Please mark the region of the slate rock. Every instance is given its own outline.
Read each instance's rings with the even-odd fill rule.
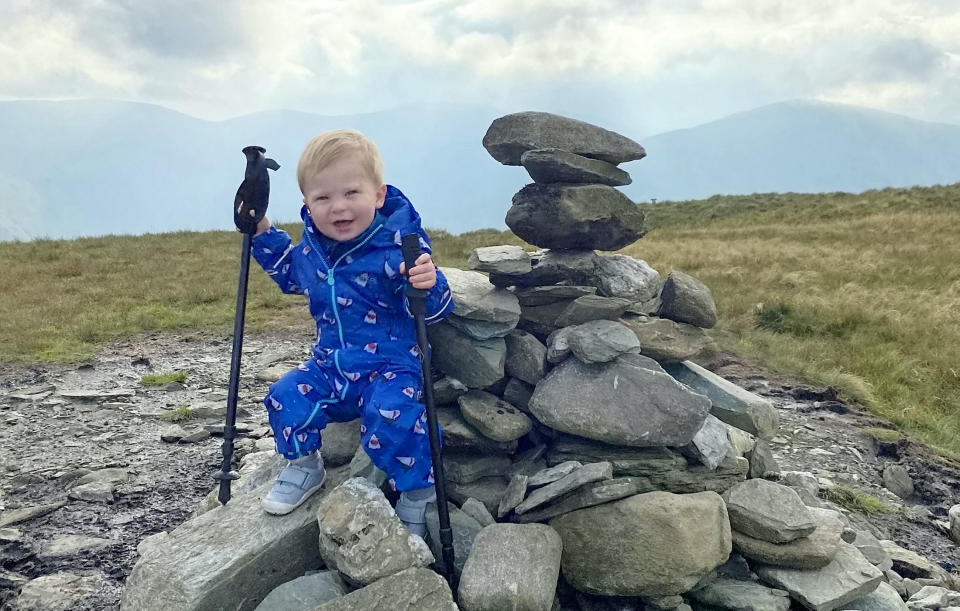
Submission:
[[[495,520],[490,512],[482,502],[474,498],[467,498],[461,506],[461,511],[471,517],[483,527],[495,523]]]
[[[95,481],[74,487],[68,494],[68,498],[90,502],[103,503],[111,503],[115,500],[114,495],[115,488],[114,484],[106,481]]]
[[[531,487],[539,487],[556,481],[583,467],[583,464],[577,461],[567,461],[540,471],[530,476],[527,484]]]
[[[789,611],[791,603],[788,592],[767,587],[761,584],[747,581],[742,581],[726,578],[720,578],[702,588],[691,591],[687,594],[692,600],[711,608],[735,611]]]
[[[456,575],[460,575],[467,560],[471,553],[477,535],[483,527],[479,522],[452,504],[448,502],[448,512],[452,534],[452,540],[454,551],[454,570]],[[428,503],[426,513],[427,541],[434,556],[439,561],[443,558],[440,537],[440,528],[438,511],[436,503]]]
[[[510,274],[521,274],[529,272],[532,268],[530,256],[522,247],[514,245],[497,245],[499,246],[480,247],[473,250],[468,260],[467,264],[470,269],[481,272],[490,272]]]
[[[681,449],[682,452],[710,469],[716,469],[731,451],[731,445],[726,426],[718,419],[710,414],[708,414],[703,424],[692,440],[690,444]]]
[[[532,385],[536,384],[546,374],[547,366],[546,356],[547,352],[546,346],[531,334],[521,330],[514,330],[505,336],[505,340],[507,348],[507,354],[504,367],[506,374]]]
[[[639,353],[641,348],[640,343],[635,334],[623,325],[612,320],[593,320],[569,328],[565,336],[567,346],[577,359],[585,363],[595,363],[608,362],[625,353]]]
[[[110,539],[80,535],[60,535],[45,543],[37,554],[38,559],[49,560],[79,555],[104,549],[117,545],[118,541]]]
[[[161,442],[172,443],[176,443],[188,435],[188,433],[185,428],[179,425],[171,425],[162,431],[160,436]]]
[[[512,321],[504,322],[493,322],[466,318],[451,314],[445,319],[445,323],[455,328],[467,336],[475,340],[485,340],[504,337],[512,330],[516,327],[517,323]]]
[[[66,505],[66,501],[60,501],[56,502],[5,510],[0,515],[0,528],[6,527],[15,524],[48,514]]]
[[[693,357],[702,352],[709,344],[709,339],[703,329],[690,325],[659,318],[640,317],[627,314],[620,318],[620,322],[632,330],[638,338],[642,346],[641,353],[658,361],[665,363],[685,360]]]
[[[320,554],[327,566],[336,569],[352,584],[366,585],[408,568],[427,566],[435,560],[423,539],[411,534],[402,524],[382,492],[364,478],[352,478],[327,493],[317,508],[316,515],[319,526]]]
[[[67,572],[59,572],[41,576],[31,580],[24,584],[16,601],[18,609],[22,611],[70,611],[79,608],[83,599],[103,590],[108,583],[100,574],[84,575],[79,575]]]
[[[485,134],[482,142],[485,149],[499,162],[506,165],[520,165],[522,154],[527,151],[556,148],[590,158],[598,159],[614,164],[643,158],[646,154],[642,146],[630,139],[616,133],[591,124],[551,113],[529,111],[505,115],[493,121]]]
[[[318,528],[315,510],[327,493],[328,488],[316,493],[291,513],[283,516],[268,515],[261,508],[261,498],[269,492],[274,482],[267,482],[253,492],[191,519],[171,531],[156,548],[139,558],[127,580],[120,607],[121,611],[225,609],[249,611],[276,587],[320,566],[321,560],[317,546]],[[346,466],[327,470],[327,487],[334,486],[344,478]]]
[[[572,352],[569,346],[568,339],[570,334],[576,326],[570,326],[555,330],[548,335],[546,343],[547,347],[547,359],[549,363],[556,364],[562,362]]]
[[[507,322],[515,325],[519,317],[519,303],[513,294],[490,283],[487,276],[479,272],[462,270],[456,268],[440,267],[448,282],[454,302],[453,314],[461,317],[493,322]]]
[[[756,565],[755,571],[763,581],[777,588],[788,591],[793,599],[812,611],[829,611],[835,609],[843,609],[845,604],[858,599],[875,590],[884,575],[869,563],[852,545],[841,543],[833,560],[826,566],[816,570],[784,568],[767,565]]]
[[[469,498],[474,498],[483,504],[491,514],[496,512],[507,488],[506,478],[499,476],[484,477],[468,484],[461,484],[454,482],[447,482],[448,495],[451,501],[462,505]]]
[[[506,402],[487,392],[477,390],[473,390],[457,398],[463,418],[483,435],[495,441],[504,442],[512,442],[529,432],[533,426],[529,417]]]
[[[524,412],[529,412],[528,404],[533,392],[533,387],[525,382],[516,378],[511,377],[507,382],[502,395],[503,400]]]
[[[860,551],[869,562],[883,571],[887,571],[893,567],[892,560],[878,539],[871,532],[864,530],[856,530],[854,539],[851,543]]]
[[[596,295],[587,295],[575,299],[562,310],[554,322],[557,326],[564,327],[583,324],[592,321],[603,319],[614,320],[621,316],[630,304],[629,300],[613,297],[604,297]]]
[[[122,483],[131,480],[131,475],[126,469],[120,468],[106,468],[93,471],[79,478],[76,482],[77,486],[95,482]]]
[[[883,471],[883,479],[884,485],[890,492],[903,499],[908,499],[912,497],[914,493],[914,483],[907,470],[903,465],[897,464],[888,464]]]
[[[640,239],[647,231],[644,213],[639,207],[623,194],[612,187],[601,185],[572,185],[531,183],[513,195],[512,204],[505,217],[506,224],[517,236],[527,242],[544,248],[618,250]]]
[[[156,550],[162,549],[162,542],[170,535],[165,530],[148,536],[143,539],[137,544],[136,549],[139,556],[144,556],[151,553]]]
[[[492,609],[509,609],[519,611],[540,611],[550,609],[554,599],[561,564],[562,542],[557,532],[549,526],[538,524],[494,524],[483,529],[474,542],[473,552],[466,563],[458,589],[458,601],[463,611],[486,611]]]
[[[508,457],[501,455],[481,455],[466,453],[457,453],[445,452],[443,458],[445,476],[447,480],[463,484],[470,483],[484,477],[501,476],[510,468],[511,462]]]
[[[708,397],[711,402],[710,412],[724,422],[764,439],[770,439],[776,435],[779,429],[779,417],[773,405],[767,400],[736,385],[690,361],[679,363],[670,363],[664,366],[672,376],[695,391]]]
[[[715,326],[717,321],[716,307],[711,293],[708,287],[698,280],[688,275],[678,271],[672,271],[664,282],[660,295],[661,303],[659,314],[662,317],[703,328],[711,328]]]
[[[960,504],[956,504],[951,506],[948,512],[949,528],[949,534],[951,539],[956,543],[960,543]]]
[[[345,595],[350,591],[336,571],[328,570],[302,576],[278,586],[256,607],[255,611],[300,611],[304,609],[310,609]]]
[[[369,456],[362,447],[358,447],[349,465],[348,478],[361,477],[372,483],[376,487],[382,487],[385,483],[387,478],[386,473],[381,470],[373,464]],[[440,412],[450,412],[456,410],[440,410]]]
[[[558,148],[529,150],[521,154],[520,163],[536,183],[589,183],[613,186],[623,186],[632,183],[628,173],[607,162],[582,156]]]
[[[708,398],[691,391],[668,375],[636,364],[643,361],[621,357],[612,362],[599,364],[585,364],[576,359],[568,359],[552,370],[537,386],[529,404],[530,411],[540,422],[553,429],[618,445],[641,446],[681,446],[689,443],[702,425],[710,406]]]
[[[456,378],[470,388],[481,388],[491,385],[504,377],[504,366],[506,355],[506,344],[502,338],[493,338],[486,340],[474,340],[445,323],[439,323],[430,326],[428,330],[430,343],[432,347],[432,363],[446,374]]]
[[[660,292],[660,277],[658,272],[651,267],[645,261],[621,254],[599,256],[596,262],[595,278],[598,286],[605,296],[625,298],[633,302],[646,302],[657,297]]]
[[[541,286],[562,283],[572,285],[592,285],[595,281],[596,267],[599,257],[591,248],[583,249],[541,250],[531,253],[531,271],[523,274],[513,274],[491,273],[488,280],[496,286],[505,287],[514,286],[519,288]]]
[[[577,590],[590,594],[609,596],[669,596],[687,592],[707,574],[726,560],[732,549],[728,518],[722,499],[714,492],[679,495],[663,492],[651,492],[565,514],[551,520],[550,524],[560,535],[563,542],[562,567],[563,577]]]
[[[527,496],[525,500],[515,507],[514,511],[517,515],[521,515],[562,496],[568,492],[590,483],[603,480],[608,480],[612,478],[612,464],[605,462],[587,464],[555,481],[535,490]]]
[[[572,300],[583,296],[596,294],[598,288],[593,286],[549,285],[547,286],[534,286],[517,288],[514,292],[521,306],[535,306],[546,305],[560,301]]]
[[[513,475],[508,484],[497,510],[497,517],[502,518],[506,515],[522,502],[526,495],[529,477],[520,473]]]
[[[459,608],[454,602],[451,590],[443,578],[429,569],[423,568],[410,568],[379,580],[370,585],[317,607],[314,611],[455,611]]]
[[[908,607],[903,601],[895,588],[886,582],[881,581],[875,590],[865,596],[846,603],[842,606],[845,610],[870,611],[908,611]]]
[[[484,435],[472,425],[466,421],[458,408],[437,409],[438,422],[443,431],[444,451],[511,454],[518,448],[515,440],[506,442],[496,441]]]
[[[746,453],[746,457],[750,464],[749,478],[763,478],[767,474],[780,475],[780,467],[773,454],[768,441],[764,440],[757,440],[754,445],[752,450]]]
[[[764,479],[752,479],[735,485],[723,494],[729,514],[732,529],[772,543],[786,543],[811,534],[817,526],[810,511],[803,503],[795,491],[788,487]]]
[[[470,389],[457,379],[450,376],[445,376],[433,383],[434,398],[436,405],[442,405],[455,402],[458,397],[466,393]]]
[[[942,568],[929,560],[910,550],[901,547],[891,540],[881,539],[880,543],[883,549],[887,553],[893,564],[892,569],[904,577],[918,579],[942,578],[945,572]]]
[[[750,536],[733,529],[733,546],[740,554],[754,561],[785,567],[803,569],[816,569],[827,565],[832,561],[841,542],[841,534],[844,528],[844,522],[840,514],[829,509],[807,508],[817,524],[816,529],[810,534],[787,543],[772,543]]]
[[[643,478],[629,477],[621,477],[596,482],[579,487],[561,497],[554,502],[542,508],[533,510],[517,517],[518,522],[538,522],[581,509],[617,500],[640,493],[649,492],[653,490]]]

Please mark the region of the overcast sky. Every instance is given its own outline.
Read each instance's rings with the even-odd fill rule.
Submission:
[[[559,112],[641,136],[699,123],[784,99],[806,98],[869,106],[922,119],[960,124],[960,0],[274,0],[270,1],[2,0],[0,7],[0,99],[108,98],[156,103],[202,118],[219,119],[263,110],[285,108],[325,114],[348,114],[423,103],[481,103],[509,112],[532,109]]]

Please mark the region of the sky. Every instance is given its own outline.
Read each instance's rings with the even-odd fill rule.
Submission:
[[[272,109],[292,109],[327,115],[352,114],[412,105],[481,104],[509,111],[546,110],[645,135],[686,127],[767,104],[800,98],[867,106],[931,121],[960,124],[960,0],[270,0],[168,0],[3,0],[0,4],[0,99],[114,99],[154,103],[212,121]]]

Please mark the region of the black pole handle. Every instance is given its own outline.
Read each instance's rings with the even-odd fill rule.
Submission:
[[[418,233],[410,233],[401,237],[401,249],[403,254],[404,262],[407,274],[409,274],[410,269],[415,266],[416,259],[420,256],[421,251]],[[406,289],[406,294],[410,303],[411,313],[415,315],[425,313],[425,302],[428,291],[423,289],[418,289],[408,283]]]

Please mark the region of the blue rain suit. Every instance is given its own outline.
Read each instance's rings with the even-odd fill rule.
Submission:
[[[371,226],[361,235],[347,242],[336,242],[317,232],[306,206],[300,211],[305,225],[302,241],[294,246],[288,233],[273,227],[252,241],[252,255],[284,292],[307,295],[311,314],[317,322],[317,340],[313,347],[313,356],[273,384],[264,400],[278,452],[291,460],[321,447],[321,432],[329,421],[343,422],[361,418],[361,444],[375,465],[387,474],[391,486],[398,492],[423,488],[434,484],[425,408],[422,402],[422,380],[415,326],[405,294],[406,280],[400,273],[402,235],[418,233],[422,251],[431,252],[430,242],[411,203],[397,188],[388,185],[384,206],[377,213]],[[454,305],[447,281],[438,269],[436,285],[427,293],[426,320],[429,325],[449,315]]]

